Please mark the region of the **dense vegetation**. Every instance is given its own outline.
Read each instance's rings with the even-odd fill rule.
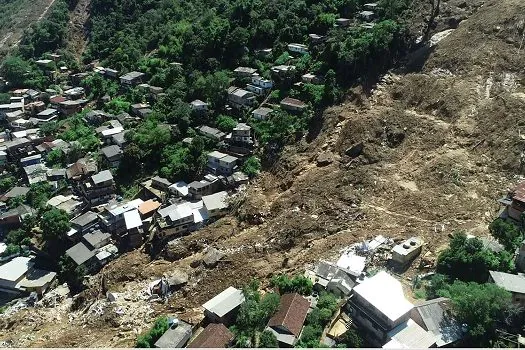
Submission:
[[[339,308],[337,297],[331,293],[321,292],[317,305],[308,315],[306,319],[305,326],[301,334],[297,347],[316,348],[320,347],[320,340],[323,330],[330,321],[333,315]]]
[[[136,345],[137,348],[153,348],[156,341],[167,331],[169,327],[169,323],[167,317],[161,317],[156,320],[151,330],[150,330],[143,335],[138,337]]]

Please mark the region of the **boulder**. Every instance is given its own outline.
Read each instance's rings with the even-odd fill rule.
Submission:
[[[206,254],[203,259],[203,263],[206,268],[214,268],[218,263],[218,262],[226,255],[215,248],[211,247],[213,248],[209,248]]]
[[[326,166],[332,163],[333,161],[333,156],[331,152],[326,151],[319,154],[319,155],[317,158],[317,166],[321,167]]]
[[[356,158],[362,154],[364,149],[364,144],[361,142],[352,146],[345,151],[345,154],[350,157],[352,158]]]

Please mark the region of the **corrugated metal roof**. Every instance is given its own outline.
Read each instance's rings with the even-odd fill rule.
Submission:
[[[220,317],[222,317],[239,306],[244,302],[244,296],[241,290],[239,290],[233,287],[230,287],[225,290],[204,304],[203,307],[207,310],[215,314]]]
[[[525,294],[525,276],[523,276],[494,271],[489,271],[491,277],[497,285],[506,290],[510,292],[516,293]]]

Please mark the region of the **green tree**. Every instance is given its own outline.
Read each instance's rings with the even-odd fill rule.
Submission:
[[[313,285],[312,281],[308,278],[301,275],[297,275],[290,279],[287,275],[281,274],[272,277],[270,283],[271,287],[277,287],[280,294],[292,293],[295,292],[304,295],[310,295],[313,290]]]
[[[487,280],[489,270],[499,270],[501,263],[499,256],[484,248],[482,241],[477,238],[468,238],[464,232],[455,232],[450,242],[449,247],[442,252],[438,257],[437,266],[437,272],[445,274],[453,279],[458,279],[466,281],[474,281],[483,282]]]
[[[64,152],[60,149],[54,149],[48,153],[46,158],[46,162],[49,167],[60,167],[65,166],[66,157],[65,156]]]
[[[230,132],[235,128],[238,123],[235,119],[229,116],[223,115],[219,115],[217,119],[217,127],[221,130],[225,132]]]
[[[271,331],[265,330],[260,334],[259,341],[259,347],[264,348],[278,348],[278,342],[276,337]]]
[[[248,175],[251,178],[255,176],[260,172],[261,168],[261,163],[259,159],[255,156],[251,156],[245,161],[242,167],[242,171]]]
[[[507,310],[511,305],[511,294],[492,283],[480,284],[473,282],[468,283],[460,281],[456,281],[451,285],[449,285],[439,292],[440,295],[451,299],[454,313],[460,322],[467,324],[468,332],[476,346],[487,346],[490,340],[494,338],[497,323],[503,320]]]
[[[504,246],[506,250],[510,252],[514,252],[516,248],[520,245],[523,240],[523,234],[521,230],[516,226],[512,223],[500,218],[498,218],[489,225],[489,229],[492,235]]]
[[[9,176],[2,177],[0,180],[0,192],[5,192],[9,190],[15,185],[16,181],[16,180],[13,176],[7,175]]]
[[[47,240],[61,238],[68,232],[70,228],[70,224],[68,214],[64,211],[60,209],[52,208],[44,213],[41,218],[40,227],[42,231],[43,237]]]
[[[68,255],[63,255],[59,261],[59,269],[58,278],[62,283],[66,282],[73,293],[79,292],[84,288],[83,283],[84,277],[87,273],[86,268],[82,265],[77,265]]]
[[[32,207],[36,209],[43,209],[46,205],[46,204],[53,192],[53,188],[52,185],[46,182],[40,182],[31,185],[29,190],[26,196],[26,200],[28,204]]]
[[[349,328],[343,335],[341,340],[339,344],[340,345],[345,348],[360,348],[363,346],[364,342],[363,338],[361,337],[355,328]]]
[[[161,317],[156,319],[154,324],[152,328],[145,334],[137,338],[136,347],[143,348],[153,348],[155,343],[169,328],[169,323],[167,317]]]

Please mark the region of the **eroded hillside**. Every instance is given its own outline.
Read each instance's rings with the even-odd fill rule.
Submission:
[[[251,185],[233,214],[202,230],[169,245],[152,262],[144,251],[132,252],[107,265],[91,282],[92,287],[72,300],[61,301],[55,307],[24,310],[0,319],[1,339],[11,346],[132,346],[138,333],[150,326],[157,315],[175,312],[183,319],[196,321],[201,313],[199,305],[229,285],[240,286],[256,276],[264,282],[270,274],[280,271],[301,271],[307,264],[336,255],[340,248],[379,234],[399,239],[419,234],[426,242],[425,251],[435,257],[454,230],[463,229],[480,236],[488,234],[487,226],[499,209],[496,199],[514,182],[521,169],[520,160],[524,141],[520,136],[523,125],[521,114],[525,106],[525,92],[522,86],[524,64],[522,41],[524,22],[517,14],[524,13],[525,3],[519,0],[490,0],[411,66],[411,72],[396,71],[386,75],[370,95],[354,89],[344,104],[330,108],[324,115],[320,134],[312,140],[308,137],[285,150],[276,165]],[[190,283],[163,304],[144,300],[141,293],[153,279],[176,272],[188,273]],[[213,269],[206,269],[201,262],[208,247],[216,247],[227,256]],[[118,305],[108,303],[100,291],[102,277],[109,291],[123,293]],[[405,279],[415,271],[408,270]]]

